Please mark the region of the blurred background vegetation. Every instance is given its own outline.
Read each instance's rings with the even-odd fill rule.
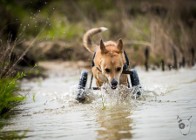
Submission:
[[[99,43],[100,37],[104,40],[117,40],[120,38],[124,39],[125,49],[129,56],[132,65],[144,65],[144,50],[147,46],[150,51],[150,63],[154,65],[159,65],[163,59],[166,64],[173,64],[173,51],[175,50],[177,57],[177,61],[180,63],[184,58],[189,64],[191,60],[190,51],[196,48],[196,0],[111,0],[107,0],[103,1],[99,0],[45,0],[0,0],[0,27],[1,47],[8,43],[15,44],[14,56],[20,56],[22,50],[30,49],[25,55],[28,63],[33,64],[37,61],[42,60],[60,59],[67,60],[80,60],[91,61],[90,55],[82,46],[82,37],[85,31],[91,28],[103,26],[107,27],[109,31],[105,32],[94,39],[95,43]]]

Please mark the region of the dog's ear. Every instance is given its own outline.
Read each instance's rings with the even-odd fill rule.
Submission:
[[[122,52],[123,46],[123,44],[122,39],[119,39],[118,42],[117,47],[120,52]]]
[[[100,45],[101,53],[103,54],[107,53],[107,51],[102,39],[101,38]]]

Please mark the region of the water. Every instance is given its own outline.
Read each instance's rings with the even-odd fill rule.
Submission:
[[[26,132],[25,139],[66,139],[70,140],[79,139],[91,140],[96,139],[100,140],[131,139],[135,140],[148,139],[152,140],[163,139],[187,139],[192,140],[196,139],[196,67],[189,69],[181,69],[177,71],[165,71],[167,72],[155,71],[145,72],[137,67],[138,72],[144,91],[143,96],[139,99],[135,100],[129,95],[124,96],[120,95],[116,92],[112,94],[107,94],[99,91],[93,92],[88,90],[89,96],[88,103],[82,104],[75,101],[75,90],[79,80],[81,70],[84,69],[78,64],[73,65],[65,63],[55,62],[57,63],[40,63],[49,69],[46,73],[50,76],[45,79],[40,78],[29,81],[27,80],[23,80],[21,94],[27,95],[27,99],[23,104],[16,107],[17,113],[7,120],[9,125],[4,126],[2,130],[3,133],[12,132],[22,133]],[[185,135],[180,131],[177,116],[183,119],[189,118],[191,115],[190,124],[190,131]]]

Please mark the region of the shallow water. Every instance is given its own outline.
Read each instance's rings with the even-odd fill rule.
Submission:
[[[12,118],[8,120],[9,125],[4,126],[1,132],[14,132],[21,133],[26,132],[26,139],[80,139],[90,140],[95,139],[102,140],[109,139],[113,140],[118,139],[149,139],[153,140],[162,139],[196,139],[196,67],[189,69],[181,69],[177,71],[165,71],[167,72],[155,71],[145,72],[139,68],[137,68],[141,83],[144,89],[144,92],[141,98],[136,100],[127,94],[123,95],[116,92],[107,94],[105,90],[93,92],[88,90],[88,103],[82,104],[75,101],[76,94],[75,90],[79,80],[81,70],[84,69],[79,66],[70,66],[59,63],[55,63],[48,67],[49,69],[46,73],[50,76],[45,79],[40,78],[29,81],[27,80],[23,80],[22,85],[22,94],[27,96],[27,100],[23,104],[16,107],[17,113]],[[177,116],[178,116],[182,119],[193,117],[187,122],[190,122],[190,130],[185,135],[180,131]],[[45,65],[50,65],[50,63]]]

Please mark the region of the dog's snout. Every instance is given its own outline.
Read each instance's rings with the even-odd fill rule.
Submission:
[[[112,89],[116,89],[116,88],[118,84],[118,80],[117,82],[114,78],[111,82]]]
[[[114,79],[111,81],[111,85],[116,86],[117,86],[118,82]]]

